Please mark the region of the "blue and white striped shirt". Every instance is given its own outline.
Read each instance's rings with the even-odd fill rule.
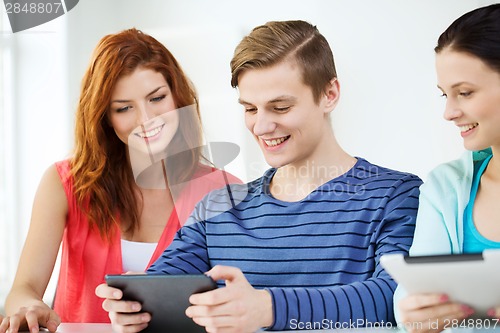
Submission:
[[[277,169],[270,169],[260,178],[245,185],[231,185],[230,197],[226,188],[211,192],[198,204],[188,222],[178,233],[171,245],[148,271],[149,274],[197,274],[205,272],[217,264],[239,267],[254,288],[265,288],[272,294],[275,322],[269,329],[281,330],[299,327],[297,323],[324,323],[323,328],[337,328],[331,323],[337,323],[364,326],[394,322],[392,298],[396,284],[382,268],[379,263],[380,256],[386,253],[407,253],[412,242],[421,181],[417,176],[377,166],[359,157],[354,167],[346,173],[322,185],[300,202],[284,202],[276,199],[269,193],[269,184]]]

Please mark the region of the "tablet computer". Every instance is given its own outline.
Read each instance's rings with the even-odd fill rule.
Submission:
[[[141,332],[198,333],[205,332],[204,328],[198,325],[185,315],[185,310],[190,306],[189,299],[190,295],[207,291],[217,288],[216,283],[210,278],[204,275],[150,275],[142,274],[140,275],[106,275],[105,280],[108,285],[122,290],[123,294],[123,299],[137,301],[142,304],[142,311],[150,313],[152,317],[146,329]]]
[[[387,254],[382,256],[380,262],[387,272],[409,293],[445,293],[454,301],[458,301],[471,307],[476,311],[473,317],[485,319],[487,310],[492,307],[500,305],[500,250],[486,250],[482,253],[476,254],[460,254],[421,256],[404,256],[400,254]]]

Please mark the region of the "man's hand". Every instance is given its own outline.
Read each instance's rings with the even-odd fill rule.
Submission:
[[[151,319],[151,315],[147,313],[138,313],[141,309],[141,304],[138,302],[121,300],[123,295],[121,290],[111,287],[106,284],[101,284],[96,289],[96,295],[101,298],[105,299],[102,305],[103,309],[109,313],[109,317],[111,321],[114,332],[123,333],[133,333],[138,332],[146,328]]]
[[[207,332],[254,332],[263,327],[271,326],[273,323],[273,318],[272,300],[271,296],[267,291],[254,289],[247,281],[240,269],[232,267],[222,266],[216,266],[206,273],[214,280],[226,280],[226,287],[198,294],[192,295],[189,300],[192,305],[186,311],[186,315],[191,318],[200,326],[204,326]]]

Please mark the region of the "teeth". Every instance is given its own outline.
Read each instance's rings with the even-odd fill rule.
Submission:
[[[276,146],[280,144],[285,141],[288,137],[282,137],[282,138],[270,140],[265,140],[263,141],[267,144],[266,145],[271,147]]]
[[[159,133],[161,130],[163,126],[160,126],[146,132],[140,132],[135,134],[142,138],[149,138]]]
[[[465,132],[474,128],[478,126],[478,123],[473,123],[475,124],[471,124],[460,126],[459,127],[459,128],[461,132]]]

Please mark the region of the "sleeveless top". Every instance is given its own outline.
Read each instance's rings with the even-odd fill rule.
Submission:
[[[102,239],[97,229],[90,227],[87,217],[79,208],[73,192],[73,180],[70,174],[70,160],[64,160],[56,163],[56,167],[60,177],[68,202],[68,212],[62,241],[61,264],[54,303],[54,309],[61,318],[62,322],[79,322],[110,323],[108,313],[102,309],[102,299],[95,295],[95,290],[98,285],[104,282],[104,275],[109,274],[122,274],[121,232],[117,225],[112,228],[111,242]],[[227,182],[232,183],[241,183],[241,181],[232,175],[210,167],[201,165],[192,180],[183,189],[168,220],[154,252],[147,266],[148,267],[159,257],[172,241],[176,233],[193,210],[196,203],[212,190],[226,186]]]

